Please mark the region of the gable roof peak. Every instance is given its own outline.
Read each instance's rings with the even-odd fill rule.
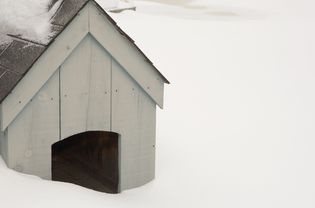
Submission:
[[[47,44],[43,44],[32,40],[26,39],[18,35],[10,34],[12,41],[4,45],[0,46],[0,104],[5,99],[24,76],[28,71],[46,50],[54,40],[70,23],[82,9],[86,6],[88,2],[93,2],[95,5],[123,36],[133,45],[135,49],[139,51],[144,58],[160,76],[165,83],[169,84],[169,82],[156,68],[149,59],[134,42],[116,23],[95,0],[51,0],[48,9],[52,9],[59,1],[62,1],[56,11],[51,20],[52,27],[51,25],[52,34]]]

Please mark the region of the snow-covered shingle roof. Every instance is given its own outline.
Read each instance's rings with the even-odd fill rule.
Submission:
[[[91,0],[63,0],[53,16],[51,20],[51,27],[52,32],[45,43],[27,38],[18,34],[6,34],[10,41],[6,41],[0,45],[0,103],[3,101],[37,60],[44,52],[58,35],[62,32],[83,7]],[[120,32],[123,35],[134,45],[136,49],[140,51],[144,57],[157,71],[165,81],[165,83],[169,83],[167,79],[155,68],[152,63],[138,47],[137,47],[132,39],[118,27],[114,20],[99,6],[104,15],[113,23]],[[59,1],[57,0],[52,0],[48,9],[52,9],[54,5]]]

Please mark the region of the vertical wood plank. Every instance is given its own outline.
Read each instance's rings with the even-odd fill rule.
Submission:
[[[60,68],[60,79],[61,119],[61,138],[66,138],[70,136],[87,130],[87,119],[89,99],[90,70],[91,46],[91,40],[90,36],[86,36],[79,45],[74,51],[67,59]]]
[[[148,95],[163,109],[164,80],[156,69],[148,62],[140,51],[123,35],[121,33],[105,15],[95,7],[94,3],[91,2],[87,5],[89,6],[90,26],[90,32],[95,39],[99,41],[102,46],[107,49],[114,59],[122,66],[123,66],[127,73],[131,75]]]
[[[61,97],[61,140],[75,134],[87,131],[98,130],[110,131],[110,82],[111,58],[107,51],[101,47],[97,41],[92,37],[88,35],[85,38],[61,67],[60,85]]]
[[[59,140],[59,69],[40,90],[11,124],[7,129],[8,147],[9,167],[24,173],[37,175],[45,179],[51,179],[51,145]]]
[[[155,154],[155,112],[156,106],[154,102],[130,76],[125,71],[117,62],[113,61],[112,76],[112,130],[121,134],[121,189],[123,190],[140,186],[148,182],[154,178]]]
[[[1,128],[3,132],[8,126],[23,109],[41,88],[50,78],[55,72],[59,66],[63,63],[66,58],[76,47],[81,41],[89,32],[89,21],[88,8],[84,8],[79,14],[65,29],[54,41],[49,47],[37,61],[13,90],[3,102],[1,110],[2,111],[1,120]]]
[[[20,101],[24,104],[28,103],[25,108],[21,107],[9,115],[5,126],[9,125],[6,135],[0,135],[1,147],[7,145],[9,166],[19,171],[40,176],[46,179],[51,179],[51,145],[61,139],[86,131],[97,130],[112,131],[120,134],[121,166],[121,190],[141,186],[154,178],[155,156],[155,143],[156,101],[161,107],[163,103],[163,87],[164,83],[156,72],[151,70],[143,60],[115,29],[108,21],[104,23],[104,17],[99,15],[93,6],[91,18],[97,20],[95,24],[91,21],[91,32],[94,36],[86,35],[86,18],[82,19],[84,22],[80,36],[85,37],[76,48],[70,48],[78,44],[73,43],[65,49],[72,52],[59,69],[39,91],[32,87],[32,91]],[[48,79],[48,75],[54,71],[49,66],[49,72],[42,74],[37,71],[34,77],[44,76]],[[119,63],[114,60],[102,46],[105,46]],[[37,92],[30,102],[27,101],[35,91]],[[18,105],[17,103],[9,101],[11,104]],[[18,96],[12,101],[18,101]],[[100,47],[98,40],[102,43]],[[58,63],[63,61],[58,59]],[[120,65],[124,65],[128,70]],[[44,83],[45,79],[40,80]]]
[[[99,130],[110,131],[110,94],[111,81],[110,77],[111,69],[111,58],[107,51],[91,36],[91,62],[90,79],[89,94],[88,111],[87,126],[87,130]]]

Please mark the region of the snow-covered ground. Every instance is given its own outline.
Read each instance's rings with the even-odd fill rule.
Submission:
[[[155,2],[137,1],[137,12],[128,11],[118,14],[111,14],[118,23],[138,44],[159,69],[168,77],[172,84],[166,87],[165,109],[158,112],[156,180],[143,187],[114,195],[104,194],[88,190],[74,185],[41,180],[35,177],[22,175],[6,168],[4,164],[0,163],[0,207],[25,207],[29,208],[72,207],[80,208],[93,207],[144,207],[168,207],[261,208],[271,207],[280,208],[315,208],[315,107],[315,42],[314,15],[312,14],[315,3],[305,0],[216,0],[180,1],[170,4],[162,4]]]

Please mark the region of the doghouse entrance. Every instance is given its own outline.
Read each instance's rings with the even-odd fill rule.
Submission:
[[[118,134],[111,132],[91,131],[93,132],[87,132],[75,135],[56,143],[52,145],[52,180],[72,183],[99,191],[110,193],[119,193],[119,155]]]

